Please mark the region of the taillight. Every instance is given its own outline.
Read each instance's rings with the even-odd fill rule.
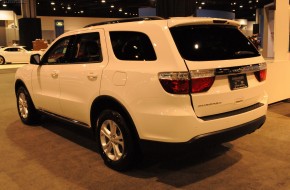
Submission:
[[[256,78],[259,82],[265,81],[266,80],[267,70],[268,69],[263,69],[265,70],[261,70],[254,73]]]
[[[214,82],[215,81],[215,77],[214,70],[193,70],[195,71],[190,71],[191,81],[191,93],[205,92],[209,90]]]
[[[188,94],[189,92],[189,73],[187,72],[169,72],[167,73],[160,73],[159,75],[159,79],[162,86],[166,92],[176,94]]]
[[[266,63],[263,63],[259,64],[259,69],[261,70],[254,72],[256,79],[260,82],[265,81],[266,79],[267,71],[267,67]]]
[[[186,72],[172,72],[160,73],[159,75],[159,79],[162,86],[166,92],[176,94],[184,94],[193,93],[204,92],[208,91],[211,87],[215,79],[214,70],[193,70],[195,71],[190,71],[190,73]]]

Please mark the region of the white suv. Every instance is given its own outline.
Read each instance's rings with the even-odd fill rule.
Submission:
[[[164,19],[157,17],[147,17],[92,24],[79,30],[68,32],[57,38],[40,59],[40,55],[32,55],[30,64],[18,69],[16,76],[15,88],[17,99],[18,112],[22,121],[26,124],[32,124],[36,122],[40,113],[48,114],[93,129],[101,156],[109,167],[119,170],[127,169],[135,160],[138,154],[140,140],[173,143],[185,143],[192,142],[209,137],[225,138],[231,140],[254,131],[264,123],[267,109],[267,95],[264,90],[266,75],[266,66],[265,61],[253,45],[239,30],[239,25],[235,21],[218,19],[189,17]]]

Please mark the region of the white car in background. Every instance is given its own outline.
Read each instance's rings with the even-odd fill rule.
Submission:
[[[29,63],[30,61],[30,56],[33,54],[38,53],[42,54],[41,53],[40,51],[29,51],[24,48],[24,46],[8,46],[10,47],[5,47],[0,49],[0,65],[3,65],[9,63]]]

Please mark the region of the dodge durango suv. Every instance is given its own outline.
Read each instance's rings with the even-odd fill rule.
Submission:
[[[209,137],[226,137],[231,140],[252,132],[261,127],[265,121],[267,108],[267,95],[265,91],[265,84],[267,67],[265,61],[254,46],[240,30],[237,22],[230,20],[207,18],[183,17],[166,19],[158,17],[141,17],[92,24],[81,29],[65,33],[56,39],[42,56],[36,54],[31,56],[31,63],[17,70],[15,82],[15,90],[19,115],[23,123],[29,125],[38,121],[40,114],[48,114],[85,127],[91,128],[96,139],[96,144],[106,165],[117,170],[124,170],[131,166],[137,159],[139,153],[141,141],[169,143],[191,143]]]

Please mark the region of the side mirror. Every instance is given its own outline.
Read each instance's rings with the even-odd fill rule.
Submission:
[[[40,54],[32,54],[30,58],[30,64],[40,65]]]

